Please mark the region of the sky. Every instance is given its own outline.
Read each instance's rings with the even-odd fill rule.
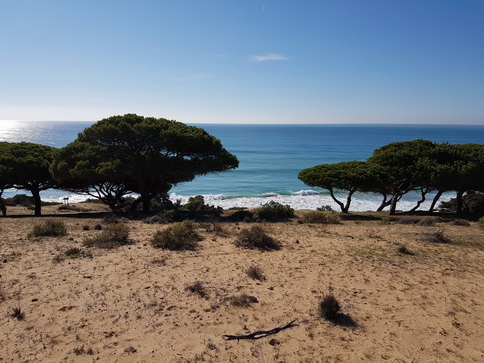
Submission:
[[[172,119],[188,123],[288,123],[293,124],[342,123],[484,124],[484,0],[114,0],[0,0],[0,120],[96,121],[109,116],[128,113]]]

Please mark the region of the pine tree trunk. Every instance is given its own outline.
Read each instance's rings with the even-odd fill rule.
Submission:
[[[37,216],[41,216],[41,204],[40,191],[36,188],[34,188],[29,191],[31,191],[34,202],[35,207],[34,211],[34,215]]]

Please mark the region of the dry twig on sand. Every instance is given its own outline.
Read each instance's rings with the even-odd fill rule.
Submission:
[[[260,339],[277,333],[282,330],[296,326],[299,324],[295,324],[296,320],[294,320],[289,323],[285,325],[269,330],[260,330],[250,333],[238,335],[223,335],[224,340],[233,340],[238,339],[236,340],[245,339]]]

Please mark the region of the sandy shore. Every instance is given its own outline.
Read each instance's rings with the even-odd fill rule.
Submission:
[[[474,221],[465,227],[439,218],[433,226],[407,224],[378,220],[347,220],[335,225],[307,224],[295,219],[285,223],[259,224],[283,245],[282,250],[269,252],[241,249],[232,244],[240,231],[254,223],[221,223],[222,232],[211,232],[209,224],[196,225],[203,238],[197,251],[173,252],[153,248],[149,242],[155,232],[168,226],[129,219],[131,244],[110,250],[82,247],[84,239],[102,232],[95,229],[104,222],[102,217],[89,214],[75,217],[59,212],[52,206],[43,211],[57,216],[36,218],[28,216],[0,218],[0,362],[191,362],[384,362],[484,362],[484,232]],[[64,221],[69,235],[62,237],[26,238],[34,225],[51,218]],[[330,288],[342,307],[342,313],[334,323],[319,317],[318,306],[322,296]],[[225,334],[241,334],[283,326],[294,319],[298,325],[257,340],[224,340]],[[255,296],[258,302],[246,307],[232,305],[231,298],[241,294]],[[251,279],[245,271],[252,266],[260,266],[266,279],[262,281]],[[429,242],[427,235],[442,231],[452,242],[446,244]],[[82,248],[87,254],[78,258],[62,258],[64,251],[73,247]],[[190,292],[186,287],[200,281],[206,296]],[[403,244],[413,255],[398,252]],[[23,316],[14,316],[14,309],[20,309]]]

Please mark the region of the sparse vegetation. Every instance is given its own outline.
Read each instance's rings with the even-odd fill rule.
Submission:
[[[262,269],[258,266],[251,266],[246,270],[246,274],[251,278],[255,280],[262,281],[266,280],[266,278]]]
[[[252,249],[258,249],[264,251],[274,250],[278,250],[282,247],[279,242],[270,236],[266,234],[263,228],[259,226],[253,226],[249,229],[242,229],[235,241],[235,245],[238,247]]]
[[[328,293],[330,294],[324,295],[322,300],[319,304],[319,313],[320,317],[330,321],[334,321],[337,317],[340,311],[340,304],[332,293]]]
[[[452,240],[448,237],[446,236],[442,230],[438,231],[436,231],[429,233],[425,234],[427,241],[435,243],[448,244],[452,243]]]
[[[169,218],[164,214],[159,214],[143,219],[143,222],[149,224],[166,224],[171,222],[169,221],[173,220]]]
[[[208,294],[202,282],[200,281],[195,281],[195,282],[191,284],[186,287],[186,290],[193,294],[195,294],[202,298],[208,299]]]
[[[456,219],[451,223],[458,226],[470,226],[470,224],[468,220],[462,219]]]
[[[312,211],[303,214],[302,219],[304,223],[323,224],[337,224],[341,223],[341,221],[340,217],[336,214],[329,213],[321,211]]]
[[[288,205],[284,205],[280,203],[273,201],[264,204],[257,209],[256,217],[260,220],[267,221],[283,221],[288,219],[294,217],[294,209]]]
[[[435,225],[435,220],[430,218],[410,217],[404,217],[400,218],[394,219],[394,221],[400,224],[411,225],[427,226],[431,226]]]
[[[400,247],[399,245],[398,251],[399,253],[413,256],[415,255],[415,253],[407,248],[405,245],[401,245]]]
[[[52,220],[48,220],[43,223],[34,225],[33,231],[29,235],[29,237],[41,237],[50,236],[54,237],[67,235],[67,229],[65,223],[61,221]]]
[[[92,258],[92,254],[88,251],[81,249],[77,247],[72,247],[54,257],[54,262],[60,262],[66,259],[89,258]]]
[[[13,308],[11,313],[10,315],[11,317],[20,321],[25,319],[25,314],[19,306]]]
[[[193,222],[189,221],[183,221],[156,232],[151,241],[152,247],[176,251],[191,250],[195,250],[198,246],[198,242],[201,238],[196,231]]]
[[[239,307],[249,307],[253,304],[259,302],[257,298],[254,296],[248,295],[244,293],[241,294],[236,296],[233,296],[228,299],[231,304],[231,305]]]
[[[112,224],[103,229],[102,233],[96,236],[84,239],[83,245],[90,247],[96,247],[106,249],[111,249],[116,248],[120,246],[125,245],[130,243],[129,238],[129,227],[125,224],[120,223],[118,224]]]
[[[67,205],[63,204],[58,207],[58,211],[62,211],[81,212],[87,212],[90,210],[76,205]]]

